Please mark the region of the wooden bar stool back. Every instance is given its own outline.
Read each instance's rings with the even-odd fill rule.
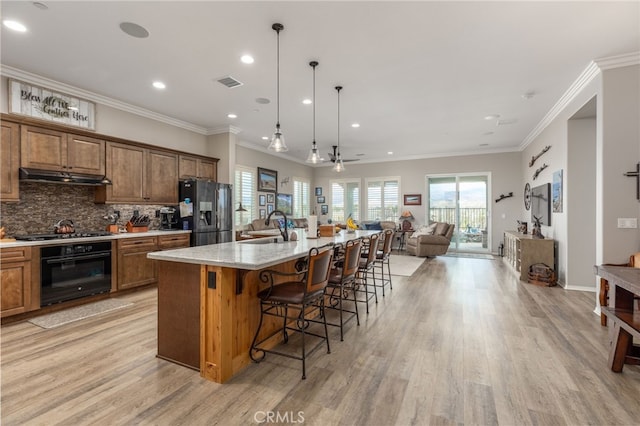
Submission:
[[[259,325],[252,342],[249,355],[254,362],[261,362],[268,353],[284,356],[302,361],[302,379],[306,379],[306,357],[321,346],[322,340],[326,341],[327,353],[330,353],[330,349],[324,305],[325,290],[328,283],[333,251],[327,249],[320,251],[316,248],[312,248],[309,252],[306,264],[307,268],[298,272],[288,273],[271,270],[261,271],[260,278],[262,282],[269,283],[268,287],[258,293],[261,313]],[[279,351],[261,345],[281,331],[279,331],[258,341],[258,337],[265,316],[281,317],[283,321],[282,334],[282,340],[286,345],[289,341],[289,331],[301,333],[301,356],[295,353]],[[307,352],[305,338],[308,334],[323,339],[315,346]],[[310,323],[319,323],[324,325],[324,335],[309,331]],[[276,277],[284,277],[285,281],[279,284],[274,285]],[[290,307],[294,314],[290,315]]]
[[[375,299],[375,303],[378,303],[377,295],[375,274],[372,272],[377,255],[380,233],[374,234],[364,239],[364,245],[361,254],[357,277],[357,291],[365,295],[364,301],[366,304],[366,313],[369,314],[369,301],[373,298]]]
[[[358,325],[360,326],[357,305],[355,287],[356,277],[359,267],[362,242],[360,239],[348,241],[344,247],[344,257],[337,262],[335,267],[331,269],[330,274],[327,293],[329,298],[329,304],[327,308],[339,311],[339,324],[328,323],[328,325],[340,327],[340,340],[343,341],[343,330],[345,322],[355,317]],[[346,309],[343,305],[343,301],[352,300],[354,305],[353,310]],[[344,313],[351,314],[345,320]],[[351,300],[348,295],[352,296]]]

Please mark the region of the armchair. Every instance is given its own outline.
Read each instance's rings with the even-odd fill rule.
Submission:
[[[423,257],[432,257],[445,254],[447,252],[454,231],[455,225],[442,222],[435,222],[429,226],[418,229],[407,241],[407,252],[413,255]]]

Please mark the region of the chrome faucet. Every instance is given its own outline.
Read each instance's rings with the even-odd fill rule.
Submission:
[[[268,226],[270,223],[270,219],[273,214],[278,213],[282,215],[284,219],[284,230],[280,229],[280,228],[279,224],[278,227],[282,236],[284,241],[289,241],[289,238],[287,230],[288,221],[285,213],[279,210],[273,210],[267,217],[265,223]]]

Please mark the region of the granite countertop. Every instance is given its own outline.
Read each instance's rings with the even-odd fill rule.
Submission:
[[[117,239],[127,238],[150,237],[177,234],[189,233],[192,231],[178,230],[151,230],[146,232],[132,233],[124,233],[114,234],[106,236],[94,237],[66,238],[49,240],[33,241],[0,242],[0,248],[6,248],[30,246],[45,246],[67,244],[75,244],[87,242],[106,241]]]
[[[381,231],[357,231],[351,234],[343,231],[333,237],[323,237],[312,239],[307,238],[305,231],[297,229],[298,241],[274,242],[272,238],[265,238],[177,249],[154,252],[147,254],[148,258],[166,261],[217,266],[249,270],[258,270],[302,257],[307,255],[309,250],[313,247],[319,247],[331,244],[345,243],[349,240],[372,235]]]

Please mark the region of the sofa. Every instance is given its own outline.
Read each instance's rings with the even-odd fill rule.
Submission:
[[[278,229],[278,226],[280,218],[278,217],[273,217],[268,226],[265,223],[265,219],[254,219],[250,224],[246,225],[245,231],[261,231],[274,229]],[[308,229],[308,218],[291,218],[293,219],[288,219],[289,223],[289,228],[301,228]]]
[[[408,253],[420,257],[432,257],[446,254],[454,231],[455,225],[442,222],[434,222],[428,226],[424,226],[416,230],[407,241],[406,248]]]

